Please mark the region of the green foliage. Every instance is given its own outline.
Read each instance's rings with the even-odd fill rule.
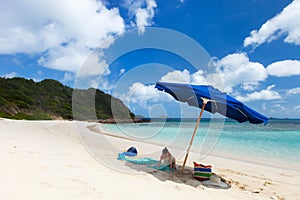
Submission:
[[[76,109],[74,115],[80,120],[110,119],[117,116],[113,116],[112,107],[118,111],[117,118],[123,118],[134,117],[134,114],[130,112],[128,108],[118,99],[114,98],[109,95],[102,92],[102,91],[91,88],[87,90],[74,90],[74,93],[72,88],[63,85],[57,81],[49,79],[46,79],[40,82],[36,82],[22,78],[11,78],[13,79],[0,78],[0,117],[16,119],[23,119],[38,120],[62,118],[65,119],[73,119],[72,106],[72,102]],[[76,96],[76,101],[72,101],[73,94]]]

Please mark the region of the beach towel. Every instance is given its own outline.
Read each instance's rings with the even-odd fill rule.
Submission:
[[[194,178],[200,181],[202,181],[209,180],[209,179],[212,175],[212,169],[211,171],[212,166],[211,165],[207,165],[199,164],[195,162],[193,162],[194,164]]]
[[[173,172],[177,170],[174,168],[173,167],[171,171],[170,169],[170,165],[161,164],[160,166],[156,165],[148,166],[150,168],[158,169],[158,170],[171,172],[172,171]]]
[[[131,157],[135,157],[137,155],[135,153],[129,152],[123,152],[118,154],[118,158],[116,159],[121,160],[122,160],[127,156]]]
[[[152,168],[163,171],[171,171],[169,167],[169,165],[161,164],[160,166],[156,165],[160,162],[157,160],[155,160],[151,158],[141,158],[135,159],[126,157],[125,155],[121,153],[121,155],[119,154],[118,158],[119,160],[123,160],[134,164],[141,165],[145,165],[150,168]],[[175,171],[175,169],[172,169],[172,171]]]
[[[143,165],[153,165],[158,163],[160,161],[155,160],[151,158],[141,158],[135,159],[124,157],[126,158],[122,159],[128,162],[130,162],[134,164]]]

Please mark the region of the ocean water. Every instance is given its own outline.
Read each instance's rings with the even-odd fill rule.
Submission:
[[[226,119],[202,119],[193,143],[192,150],[196,152],[201,156],[204,157],[210,154],[215,154],[233,157],[238,157],[248,161],[259,160],[264,160],[270,164],[281,163],[291,163],[295,166],[300,169],[300,120],[296,119],[270,120],[267,125],[260,124],[258,125],[247,123],[240,123]],[[100,127],[106,132],[130,138],[139,141],[155,143],[164,146],[175,147],[183,150],[187,148],[196,124],[196,119],[188,119],[184,120],[178,119],[157,119],[150,123],[132,124],[106,124]]]

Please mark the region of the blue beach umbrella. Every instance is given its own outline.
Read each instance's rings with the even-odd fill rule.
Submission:
[[[218,113],[222,115],[235,120],[241,123],[248,121],[253,124],[258,124],[262,123],[266,124],[268,122],[268,118],[252,109],[241,102],[230,96],[220,91],[212,86],[206,85],[196,85],[175,83],[157,82],[155,88],[161,91],[167,92],[172,96],[178,101],[188,103],[188,105],[201,108],[201,111],[198,118],[197,123],[192,136],[186,155],[183,165],[182,170],[183,170],[191,147],[199,124],[204,110],[213,113]]]

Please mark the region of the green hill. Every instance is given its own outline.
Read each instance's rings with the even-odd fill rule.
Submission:
[[[112,110],[111,107],[118,111],[118,116],[114,115],[115,118],[133,118],[134,114],[124,105],[122,101],[102,92],[102,91],[92,88],[85,90],[73,89],[63,85],[59,82],[55,80],[47,79],[40,82],[36,82],[22,78],[11,78],[13,79],[0,78],[0,117],[16,119],[30,119],[34,120],[53,119],[73,119],[73,116],[80,120],[89,120],[102,119],[106,119],[113,118]],[[72,103],[76,108],[74,116],[72,110]],[[72,96],[73,95],[76,100],[72,102]]]

